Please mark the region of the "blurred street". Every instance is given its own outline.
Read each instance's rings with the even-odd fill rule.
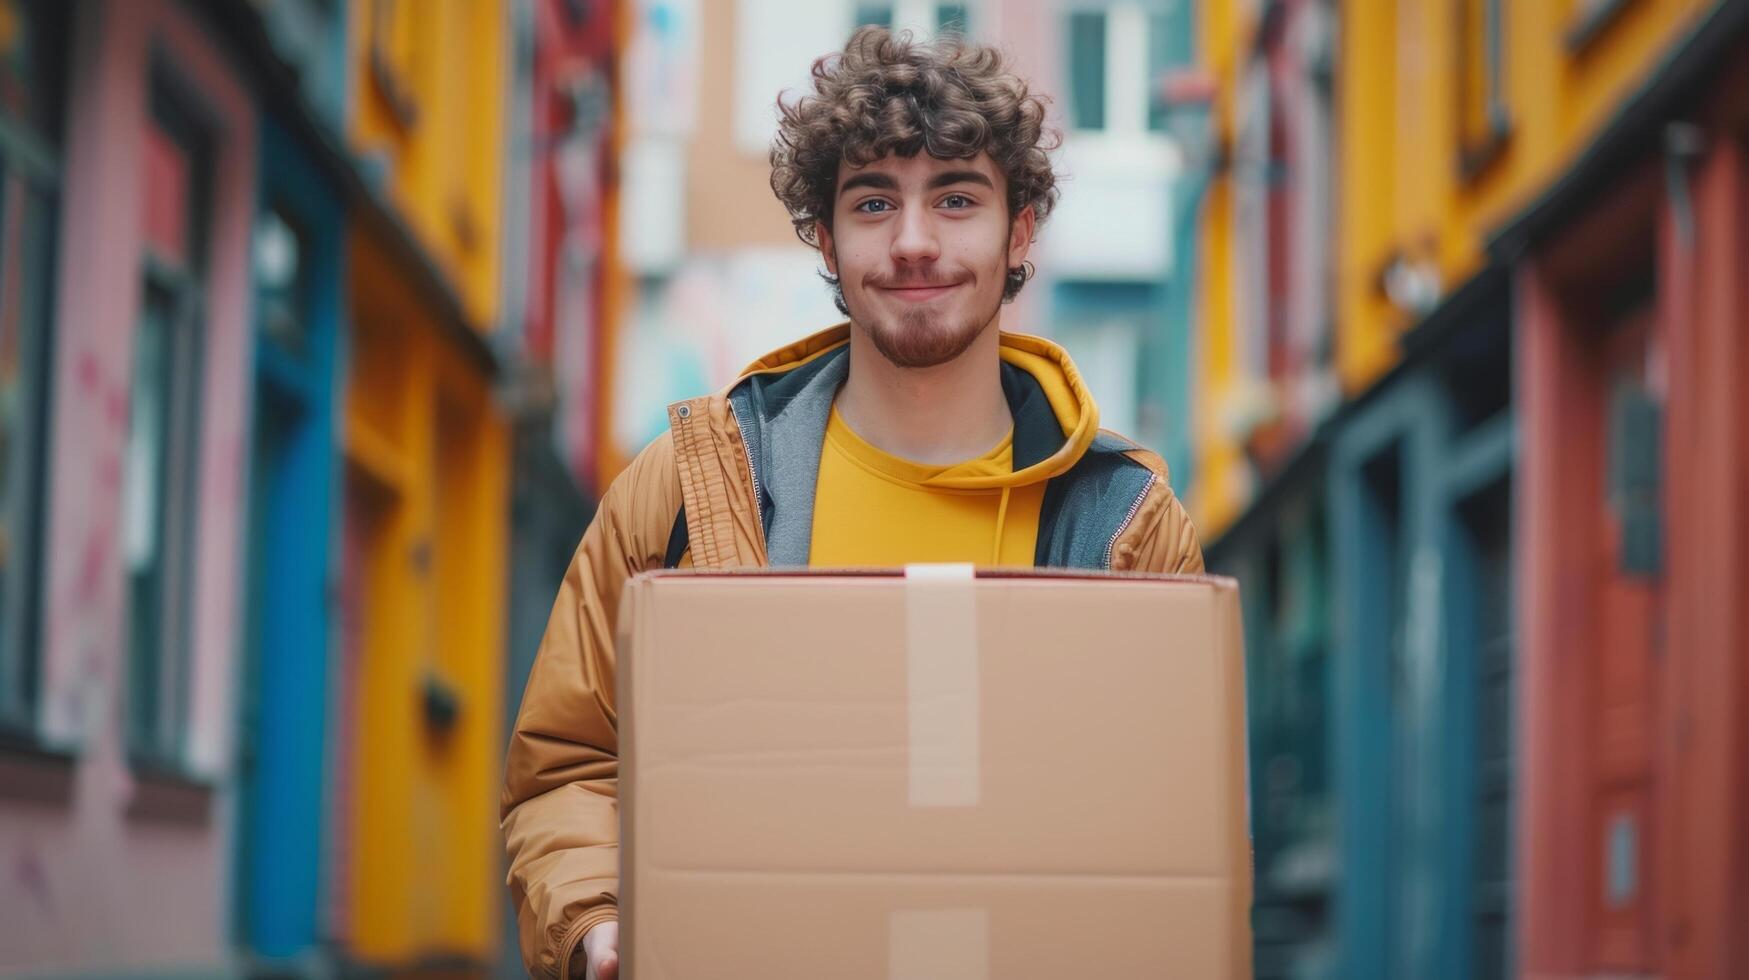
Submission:
[[[1001,314],[1002,329],[1048,337],[1068,350],[1098,404],[1099,423],[1161,454],[1214,572],[1240,581],[1244,612],[1258,980],[1749,979],[1749,269],[1749,0],[0,0],[0,977],[523,976],[498,820],[506,742],[559,586],[599,500],[640,449],[669,430],[669,405],[723,387],[759,356],[844,319],[770,184],[777,100],[805,92],[811,65],[865,24],[994,44],[1051,104],[1061,196],[1030,253],[1037,276]]]

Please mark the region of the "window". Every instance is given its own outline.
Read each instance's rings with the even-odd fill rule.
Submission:
[[[1104,11],[1077,11],[1070,14],[1068,38],[1070,48],[1068,60],[1072,127],[1081,130],[1096,130],[1106,128],[1105,100],[1106,92],[1106,47],[1107,17]]]
[[[855,16],[855,23],[857,27],[868,26],[877,26],[885,28],[891,28],[894,14],[893,5],[889,3],[860,3],[856,5]]]
[[[1499,155],[1510,131],[1510,117],[1505,103],[1504,32],[1502,0],[1458,0],[1457,40],[1459,73],[1458,98],[1460,172],[1468,179],[1485,170]]]
[[[1165,132],[1165,107],[1153,96],[1159,79],[1169,69],[1190,63],[1192,36],[1189,0],[1153,0],[1149,2],[1114,3],[1109,6],[1070,9],[1066,31],[1070,118],[1072,129],[1085,131],[1140,132]]]
[[[1156,132],[1166,132],[1166,103],[1156,96],[1159,80],[1171,69],[1192,64],[1192,30],[1184,13],[1188,8],[1181,2],[1166,11],[1149,13],[1148,18],[1147,56],[1148,110],[1147,129]]]
[[[969,33],[969,15],[967,4],[944,3],[938,4],[925,0],[898,0],[897,3],[868,2],[854,4],[855,27],[871,25],[896,30],[909,29],[919,34],[951,32],[964,35]]]
[[[198,509],[205,234],[211,151],[208,132],[168,79],[155,78],[143,169],[146,237],[143,302],[134,340],[129,426],[124,461],[123,552],[128,576],[129,748],[134,760],[179,769],[188,707],[195,531]]]
[[[67,7],[56,0],[0,0],[0,728],[29,731],[37,713],[40,662],[38,636],[44,518],[50,332],[59,172],[59,124],[65,77]]]
[[[414,81],[419,73],[419,61],[430,40],[424,37],[426,23],[421,4],[407,0],[370,0],[368,57],[371,76],[377,92],[387,105],[393,117],[406,130],[417,124],[418,110]]]

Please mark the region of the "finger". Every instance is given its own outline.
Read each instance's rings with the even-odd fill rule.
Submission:
[[[604,952],[597,973],[598,980],[617,980],[619,963],[617,952]]]

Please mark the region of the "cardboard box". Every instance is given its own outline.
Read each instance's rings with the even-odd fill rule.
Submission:
[[[903,573],[657,573],[630,582],[622,605],[618,663],[622,814],[622,958],[628,980],[820,980],[981,980],[985,978],[1249,978],[1250,852],[1246,822],[1242,639],[1236,585],[1221,578],[970,572],[969,566],[918,566]]]

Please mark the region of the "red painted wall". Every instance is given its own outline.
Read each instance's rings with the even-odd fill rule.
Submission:
[[[1693,223],[1669,194],[1661,159],[1649,159],[1563,234],[1532,252],[1517,271],[1519,401],[1522,407],[1520,620],[1526,636],[1519,720],[1523,737],[1520,962],[1527,978],[1625,972],[1688,978],[1749,976],[1749,613],[1749,386],[1742,383],[1749,368],[1749,171],[1742,134],[1749,87],[1749,72],[1739,68],[1708,115],[1706,153],[1689,171]],[[1663,569],[1655,580],[1621,573],[1618,533],[1606,488],[1608,397],[1622,377],[1639,377],[1663,400]],[[1638,892],[1629,902],[1607,900],[1609,828],[1621,813],[1638,821]],[[1607,299],[1646,268],[1655,269],[1655,292],[1638,312],[1612,316]]]
[[[537,0],[534,90],[534,174],[528,344],[531,357],[552,367],[561,452],[584,487],[591,482],[597,425],[595,391],[603,362],[601,346],[608,244],[607,207],[613,188],[611,140],[613,87],[616,83],[612,55],[617,3]]]

